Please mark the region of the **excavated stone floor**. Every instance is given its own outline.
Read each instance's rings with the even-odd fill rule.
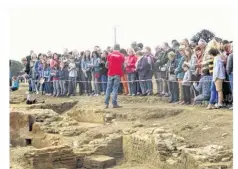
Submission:
[[[206,110],[200,106],[184,106],[169,104],[166,103],[166,98],[150,97],[129,97],[119,96],[119,102],[124,108],[118,109],[104,109],[103,102],[103,97],[93,97],[79,96],[68,98],[57,98],[42,96],[38,96],[38,100],[45,100],[44,104],[28,105],[24,104],[26,87],[20,90],[10,94],[10,151],[11,159],[10,163],[12,169],[83,169],[109,168],[112,169],[148,169],[152,168],[165,169],[232,169],[233,154],[232,139],[233,135],[232,121],[233,123],[232,111],[224,109],[222,110]]]

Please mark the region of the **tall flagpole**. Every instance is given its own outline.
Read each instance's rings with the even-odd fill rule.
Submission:
[[[118,44],[117,43],[116,38],[116,24],[114,27],[114,45]]]

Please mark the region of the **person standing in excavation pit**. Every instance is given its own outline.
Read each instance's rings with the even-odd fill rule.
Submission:
[[[112,99],[113,108],[118,108],[122,107],[118,105],[117,100],[118,90],[120,83],[120,79],[123,74],[123,73],[124,56],[119,51],[120,49],[120,45],[118,44],[117,43],[114,47],[114,51],[110,54],[108,55],[106,64],[108,69],[108,80],[106,92],[105,99],[105,108],[108,108],[110,99],[110,95],[112,91],[113,94]]]

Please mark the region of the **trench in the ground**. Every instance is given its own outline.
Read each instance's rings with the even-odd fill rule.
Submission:
[[[122,133],[122,142],[111,142],[110,148],[105,144],[101,151],[100,146],[99,146],[98,150],[92,153],[88,153],[84,151],[78,151],[75,156],[76,158],[75,168],[71,167],[74,169],[81,167],[85,167],[84,162],[85,158],[94,154],[99,155],[106,155],[114,157],[116,160],[125,162],[135,162],[139,164],[147,164],[156,168],[167,169],[198,169],[198,162],[187,153],[176,147],[172,147],[169,151],[168,148],[162,149],[164,148],[162,144],[157,144],[148,136],[151,134],[148,130],[145,135],[133,135],[129,134],[123,135]],[[110,122],[114,119],[128,119],[128,116],[123,116],[123,113],[119,113],[119,111],[113,112],[102,110],[95,110],[85,111],[85,109],[75,109],[67,114],[68,115],[79,122],[101,123]],[[48,141],[43,141],[41,137],[36,137],[26,134],[26,137],[19,135],[11,139],[11,144],[13,147],[18,146],[32,146],[39,150],[52,146],[52,142]],[[169,116],[174,116],[182,112],[182,110],[166,109],[160,108],[151,112],[146,115],[147,119],[156,118],[163,118]],[[31,133],[35,121],[29,114],[27,124],[22,126],[27,132]],[[119,157],[115,155],[115,147],[122,147],[122,152]],[[161,135],[171,135],[166,132]],[[167,143],[168,142],[172,141],[168,138],[166,138]],[[137,116],[133,115],[136,117],[141,118],[141,116]],[[168,116],[168,110],[171,112]],[[59,150],[54,150],[52,151],[56,152]],[[162,129],[157,132],[160,133]],[[166,110],[166,113],[162,112]],[[146,118],[143,115],[142,118]],[[78,153],[82,155],[78,156]],[[22,128],[17,128],[20,130]],[[18,125],[19,127],[22,125]]]

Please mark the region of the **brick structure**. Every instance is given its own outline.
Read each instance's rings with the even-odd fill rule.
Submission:
[[[36,169],[42,169],[61,168],[76,169],[76,165],[77,161],[76,157],[73,152],[73,149],[68,146],[63,146],[65,145],[61,146],[56,146],[39,149],[33,150],[25,154],[25,158],[27,158],[32,167]]]

